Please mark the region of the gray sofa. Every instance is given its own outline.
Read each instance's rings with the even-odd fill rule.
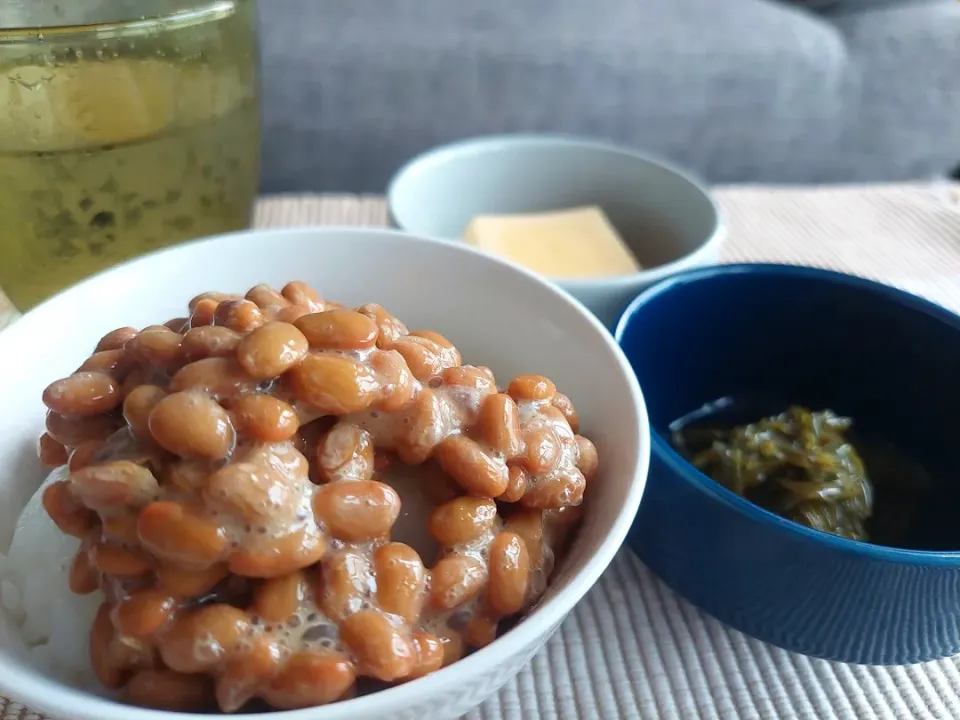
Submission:
[[[409,157],[439,143],[477,134],[520,131],[557,131],[605,137],[672,158],[714,182],[835,182],[912,179],[947,173],[960,159],[960,2],[953,0],[378,0],[261,0],[265,106],[263,188],[267,191],[380,191],[393,171]]]

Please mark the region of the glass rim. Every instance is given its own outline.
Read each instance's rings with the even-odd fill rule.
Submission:
[[[0,18],[0,44],[11,41],[31,41],[42,42],[47,39],[74,34],[88,34],[92,32],[104,38],[120,35],[135,35],[155,32],[159,24],[166,30],[182,25],[221,19],[234,13],[238,4],[253,0],[123,0],[119,2],[113,0],[0,0],[0,5],[7,4]]]

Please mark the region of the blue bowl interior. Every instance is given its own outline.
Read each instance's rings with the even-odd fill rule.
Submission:
[[[626,311],[616,332],[643,388],[654,433],[653,452],[674,461],[680,458],[669,444],[669,424],[720,398],[731,397],[733,404],[722,419],[735,425],[782,411],[794,403],[816,410],[828,408],[853,418],[855,437],[870,440],[862,449],[869,472],[887,461],[880,448],[887,443],[923,466],[937,483],[926,491],[885,487],[878,489],[871,533],[879,543],[907,549],[943,551],[960,550],[960,483],[954,482],[960,426],[960,318],[920,298],[857,278],[814,269],[779,266],[747,265],[701,269],[677,275],[642,294]],[[713,482],[689,467],[694,482]]]

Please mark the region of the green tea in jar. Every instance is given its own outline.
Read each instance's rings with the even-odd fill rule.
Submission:
[[[259,170],[259,103],[256,11],[253,0],[101,2],[38,2],[54,16],[75,14],[86,5],[98,8],[86,24],[34,23],[32,29],[0,29],[0,286],[21,312],[88,275],[144,253],[196,237],[245,228],[249,223]],[[134,6],[138,15],[114,21],[107,18]],[[35,5],[24,4],[22,25],[30,23]],[[159,14],[141,15],[151,7]]]

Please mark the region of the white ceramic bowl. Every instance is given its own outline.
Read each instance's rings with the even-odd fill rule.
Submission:
[[[556,283],[581,301],[611,328],[622,310],[644,287],[679,270],[714,263],[726,235],[720,212],[707,190],[689,175],[667,163],[626,148],[592,140],[552,135],[505,135],[466,140],[431,150],[410,161],[392,179],[386,193],[391,221],[398,228],[418,234],[453,239],[461,238],[470,221],[477,215],[539,212],[589,205],[601,207],[645,269],[636,274],[602,279],[555,279]]]
[[[589,491],[584,525],[542,604],[515,628],[488,647],[439,672],[407,684],[326,707],[256,716],[276,720],[442,719],[459,717],[509,680],[547,640],[574,605],[590,589],[619,549],[637,510],[645,484],[649,457],[649,431],[643,398],[629,365],[611,336],[582,306],[532,274],[462,246],[388,231],[351,229],[294,229],[233,234],[176,247],[130,262],[83,282],[37,307],[0,335],[0,398],[0,550],[8,546],[16,514],[44,475],[35,458],[35,443],[45,421],[40,395],[47,383],[73,371],[103,333],[122,325],[145,326],[181,314],[189,297],[206,290],[242,291],[262,281],[279,286],[291,279],[305,280],[327,296],[354,305],[378,301],[412,326],[436,329],[451,339],[471,364],[488,364],[502,380],[518,373],[538,372],[550,376],[576,403],[584,430],[598,446],[603,470]],[[25,664],[8,636],[0,635],[0,692],[58,720],[177,720],[207,717],[135,709],[58,683]]]

